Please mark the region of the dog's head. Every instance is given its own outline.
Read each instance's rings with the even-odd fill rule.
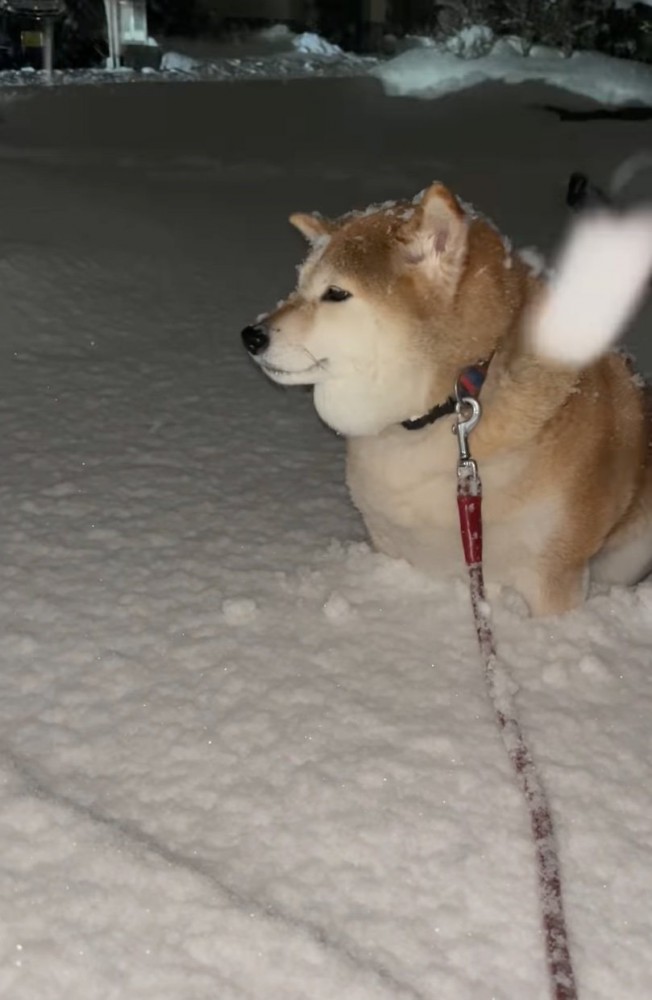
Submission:
[[[311,251],[300,269],[297,288],[277,309],[243,331],[244,345],[265,374],[281,385],[313,385],[315,408],[326,423],[345,436],[373,434],[420,413],[449,395],[457,370],[480,356],[475,345],[464,344],[459,329],[458,290],[467,262],[470,221],[456,200],[443,185],[433,185],[414,203],[395,204],[329,221],[315,215],[295,214],[289,219],[311,244]]]

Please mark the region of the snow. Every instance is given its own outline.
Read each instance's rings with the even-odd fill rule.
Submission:
[[[498,39],[487,53],[490,42],[486,30],[470,28],[443,44],[430,48],[414,48],[377,67],[372,71],[381,81],[387,93],[393,96],[437,97],[488,81],[500,81],[511,84],[539,80],[572,93],[589,97],[603,104],[614,105],[633,103],[652,104],[652,66],[611,57],[599,53],[578,51],[567,59],[559,51],[544,47],[534,47],[529,56],[523,56],[521,39]]]
[[[182,76],[188,80],[234,81],[243,80],[288,79],[319,76],[357,76],[366,74],[378,64],[378,58],[343,52],[340,48],[314,33],[295,34],[286,25],[278,24],[262,30],[219,39],[207,38],[173,38],[149,39],[147,43],[161,48],[161,64],[158,70],[148,66],[139,72],[127,67],[72,70],[54,70],[54,82],[59,85],[123,83],[146,79],[150,82],[173,81]],[[20,87],[26,84],[49,83],[44,75],[28,67],[19,71],[11,70],[0,71],[0,87]]]
[[[330,42],[313,32],[306,32],[296,36],[293,40],[293,47],[299,52],[310,54],[315,54],[320,56],[337,57],[342,55],[342,49],[338,46]]]
[[[209,38],[167,38],[158,40],[162,51],[160,68],[145,67],[140,73],[128,67],[54,71],[54,84],[65,85],[175,81],[181,77],[188,81],[284,80],[309,77],[349,77],[370,76],[378,78],[388,95],[438,98],[491,80],[514,84],[537,80],[608,105],[652,104],[652,66],[592,52],[577,52],[569,59],[553,48],[534,47],[528,57],[523,55],[523,40],[517,37],[496,38],[485,25],[470,25],[441,43],[428,37],[410,36],[393,40],[399,55],[389,58],[349,53],[313,32],[294,33],[284,24],[221,40]],[[11,88],[50,83],[45,76],[29,66],[19,71],[0,71],[0,87]]]
[[[192,73],[200,69],[202,64],[197,60],[182,53],[171,51],[162,54],[160,67],[163,72],[171,72]]]
[[[513,89],[493,84],[433,103],[389,101],[368,78],[220,85],[209,83],[25,89],[3,105],[2,370],[0,736],[0,995],[16,1000],[149,1000],[304,1000],[545,999],[547,992],[528,821],[485,691],[464,579],[438,583],[370,551],[344,488],[342,443],[319,424],[306,393],[276,391],[248,364],[238,330],[289,290],[303,246],[286,217],[313,206],[328,214],[411,196],[437,176],[494,219],[515,242],[552,250],[565,228],[565,178],[577,165],[603,181],[623,159],[645,147],[648,123],[600,121],[569,125],[540,109],[559,96],[537,84]],[[649,961],[652,819],[650,751],[652,584],[595,592],[584,608],[562,619],[531,621],[516,594],[489,592],[501,656],[518,690],[515,700],[553,808],[561,855],[567,915],[581,996],[593,1000],[647,1000],[652,991]],[[628,339],[646,367],[652,359],[647,314]]]
[[[445,45],[446,50],[461,58],[477,58],[486,54],[493,46],[495,39],[491,29],[483,25],[472,25],[461,30],[446,40]]]

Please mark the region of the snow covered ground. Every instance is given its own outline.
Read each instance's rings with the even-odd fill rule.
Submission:
[[[145,68],[140,73],[125,66],[115,70],[96,68],[85,70],[55,70],[54,81],[57,85],[105,84],[109,82],[130,83],[144,78],[151,81],[208,80],[220,82],[259,79],[285,79],[326,76],[346,77],[364,75],[377,65],[378,59],[372,56],[362,56],[346,52],[313,32],[293,33],[286,25],[278,24],[264,30],[220,38],[160,38],[161,60],[159,69]],[[48,82],[43,75],[28,67],[18,71],[0,71],[0,86],[25,86]],[[153,47],[158,43],[150,38]]]
[[[629,60],[613,58],[597,52],[577,51],[569,59],[555,49],[540,46],[534,47],[528,56],[523,55],[522,41],[518,38],[492,39],[487,29],[473,28],[462,32],[444,45],[414,48],[372,70],[383,82],[388,93],[397,96],[437,97],[488,81],[501,81],[514,84],[538,80],[608,105],[636,103],[652,106],[652,66]]]
[[[640,104],[652,107],[652,66],[592,52],[577,51],[570,59],[555,49],[538,46],[524,57],[522,40],[516,37],[496,39],[486,27],[474,25],[441,42],[415,35],[393,40],[397,53],[394,57],[362,56],[347,52],[311,31],[297,34],[281,23],[266,29],[224,38],[160,38],[161,58],[160,69],[145,68],[141,73],[128,68],[55,71],[54,82],[58,85],[125,83],[146,79],[151,82],[208,80],[226,82],[317,77],[357,77],[371,74],[380,79],[388,95],[434,98],[493,80],[514,84],[537,80],[608,105]],[[17,88],[49,83],[43,75],[28,67],[20,71],[0,71],[0,87]]]
[[[604,182],[618,162],[646,147],[648,123],[560,120],[543,105],[587,106],[541,86],[487,86],[431,102],[388,99],[374,80],[312,80],[227,86],[209,84],[27,90],[3,106],[1,129],[2,520],[0,679],[0,995],[11,1000],[334,1000],[544,1000],[547,993],[527,820],[487,703],[463,580],[444,586],[370,552],[343,485],[342,444],[318,424],[306,393],[277,391],[250,366],[240,346],[239,328],[287,291],[303,246],[285,221],[291,209],[338,211],[416,192],[437,176],[494,217],[516,243],[552,247],[563,231],[565,177],[579,166]],[[516,597],[503,593],[494,610],[501,651],[521,689],[517,700],[551,798],[559,835],[569,923],[582,998],[645,1000],[651,995],[652,757],[650,753],[652,584],[634,590],[595,593],[583,609],[561,620],[531,622]],[[645,367],[652,367],[647,315],[632,336]]]

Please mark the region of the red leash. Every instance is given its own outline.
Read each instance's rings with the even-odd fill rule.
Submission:
[[[541,911],[552,1000],[577,1000],[578,996],[571,958],[563,907],[560,864],[556,846],[551,812],[547,797],[517,717],[513,694],[513,683],[497,657],[489,610],[485,596],[482,560],[482,487],[476,463],[471,457],[468,445],[468,435],[480,420],[481,410],[478,400],[467,394],[468,388],[467,392],[457,391],[457,422],[453,429],[458,439],[459,451],[457,499],[464,556],[469,571],[471,599],[478,641],[484,665],[486,683],[501,736],[528,808],[535,849]]]

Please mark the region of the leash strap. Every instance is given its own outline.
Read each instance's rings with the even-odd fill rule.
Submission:
[[[499,730],[528,809],[535,850],[539,896],[552,1000],[577,1000],[578,996],[572,963],[563,906],[560,862],[556,845],[551,811],[545,790],[517,717],[514,695],[514,683],[497,656],[489,606],[486,600],[483,572],[482,531],[482,486],[477,466],[470,453],[467,436],[480,420],[481,408],[476,396],[464,396],[464,386],[457,382],[457,422],[453,428],[459,447],[457,500],[462,544],[470,581],[470,595],[478,642],[484,666],[485,680]]]

